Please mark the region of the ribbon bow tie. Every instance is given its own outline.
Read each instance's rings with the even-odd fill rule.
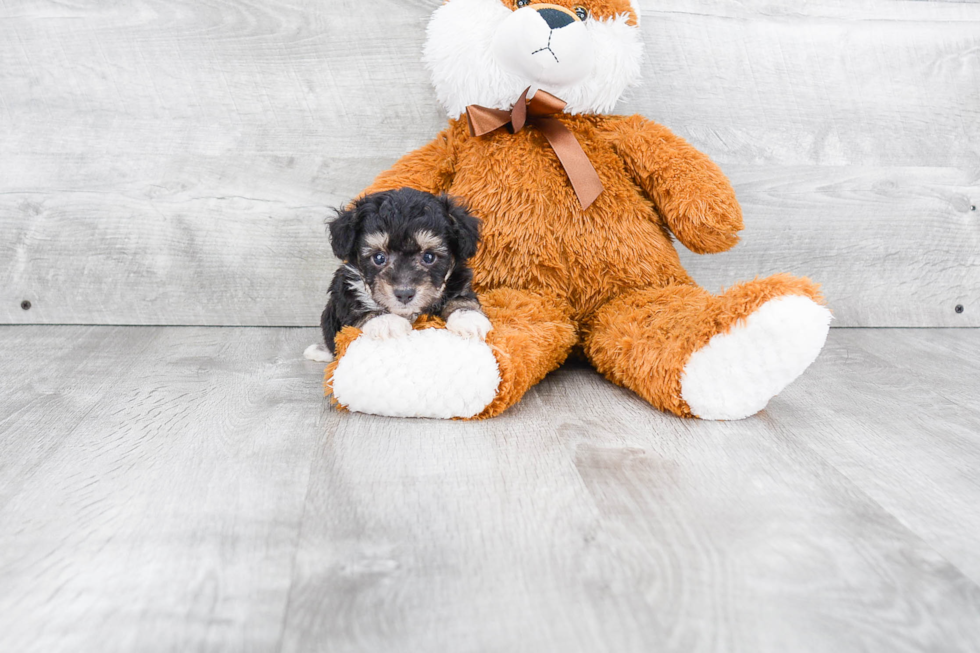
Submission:
[[[562,122],[550,116],[561,114],[567,103],[541,89],[528,101],[528,87],[510,112],[476,105],[469,105],[466,109],[471,136],[483,136],[509,124],[514,133],[520,132],[527,123],[535,126],[546,138],[558,157],[584,210],[588,208],[603,191],[603,186],[594,167],[575,136]]]

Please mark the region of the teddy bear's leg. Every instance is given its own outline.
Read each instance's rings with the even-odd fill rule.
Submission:
[[[743,419],[765,408],[769,400],[795,379],[816,359],[826,339],[831,318],[815,283],[783,274],[736,285],[717,297],[694,285],[634,290],[603,305],[586,327],[585,352],[597,369],[615,383],[631,389],[657,407],[677,415],[722,420]]]
[[[560,299],[512,289],[496,289],[480,296],[483,308],[493,326],[485,342],[477,339],[464,339],[442,328],[421,328],[402,338],[381,341],[364,338],[357,329],[347,328],[337,338],[337,359],[325,369],[325,389],[339,405],[352,411],[396,417],[461,418],[486,418],[495,416],[519,401],[526,391],[564,361],[576,341],[576,331],[567,304]]]
[[[480,295],[481,304],[494,327],[486,340],[494,352],[500,371],[501,382],[495,398],[477,417],[482,418],[494,417],[518,402],[529,389],[562,364],[577,341],[577,329],[570,317],[571,309],[564,300],[550,294],[502,288]]]

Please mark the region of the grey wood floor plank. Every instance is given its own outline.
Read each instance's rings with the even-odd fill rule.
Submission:
[[[976,511],[980,490],[968,472],[979,455],[971,358],[978,350],[978,330],[835,330],[816,365],[757,418],[735,423],[684,421],[660,413],[579,363],[571,363],[534,389],[519,406],[493,421],[475,423],[399,420],[336,413],[320,395],[321,367],[299,357],[315,330],[264,329],[13,327],[0,330],[0,461],[5,501],[0,504],[0,651],[52,651],[554,651],[977,651],[980,640],[980,549]]]
[[[304,501],[311,453],[324,428],[318,409],[321,382],[316,371],[297,354],[315,333],[298,331],[167,329],[147,348],[128,346],[108,332],[102,343],[79,341],[78,360],[86,360],[85,346],[103,346],[120,378],[64,436],[21,422],[4,431],[4,439],[64,438],[64,442],[19,478],[0,515],[0,651],[270,651],[278,644]],[[61,329],[67,349],[77,330]]]
[[[71,330],[55,327],[0,327],[0,440],[0,508],[5,504],[11,492],[16,490],[35,466],[41,464],[63,444],[74,428],[116,385],[129,366],[129,360],[139,358],[161,333],[158,329],[97,328],[80,328]]]
[[[728,424],[682,421],[660,414],[624,390],[612,387],[586,368],[571,366],[551,376],[514,410],[487,424],[411,422],[361,416],[347,416],[317,454],[290,599],[283,651],[722,651],[975,650],[980,638],[980,591],[975,582],[810,447],[785,434],[774,422],[792,417],[795,406],[787,400],[755,420]],[[843,387],[823,376],[824,386],[812,392],[833,394]]]
[[[283,651],[504,650],[575,648],[573,620],[581,616],[570,604],[559,579],[551,584],[551,606],[542,606],[534,586],[553,575],[547,570],[566,558],[563,549],[592,523],[591,502],[555,435],[554,417],[532,403],[515,410],[510,417],[483,423],[465,423],[392,420],[356,415],[346,417],[316,457],[283,647]]]
[[[814,450],[861,489],[976,582],[980,583],[980,412],[980,378],[976,372],[980,355],[980,330],[861,330],[835,330],[831,344],[807,375],[776,400],[770,423],[787,437]]]

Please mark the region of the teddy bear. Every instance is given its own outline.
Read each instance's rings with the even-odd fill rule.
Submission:
[[[500,415],[576,350],[610,381],[634,392],[655,407],[681,417],[731,421],[755,415],[815,360],[827,338],[831,315],[815,282],[783,274],[740,283],[716,295],[698,286],[681,265],[673,240],[699,254],[724,252],[737,244],[744,220],[734,190],[720,168],[686,141],[646,117],[611,114],[624,92],[639,80],[643,56],[638,7],[629,0],[446,0],[431,16],[423,56],[439,100],[448,114],[448,126],[429,143],[407,155],[377,177],[364,194],[408,187],[457,199],[482,221],[481,244],[472,262],[473,283],[492,328],[485,340],[460,338],[435,319],[421,319],[406,336],[386,339],[368,338],[352,327],[337,336],[337,357],[325,370],[325,390],[341,408],[378,415],[478,419]]]

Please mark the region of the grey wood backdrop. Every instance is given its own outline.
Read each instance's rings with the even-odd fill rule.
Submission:
[[[315,325],[333,265],[322,223],[330,208],[350,198],[401,154],[428,141],[445,123],[419,59],[427,17],[441,0],[148,0],[102,3],[74,0],[3,0],[0,14],[0,323]],[[980,2],[884,0],[641,0],[646,47],[645,82],[620,107],[664,123],[716,159],[734,181],[746,211],[744,243],[724,255],[684,258],[694,276],[712,291],[739,279],[786,270],[822,281],[841,326],[980,326],[980,59]]]

